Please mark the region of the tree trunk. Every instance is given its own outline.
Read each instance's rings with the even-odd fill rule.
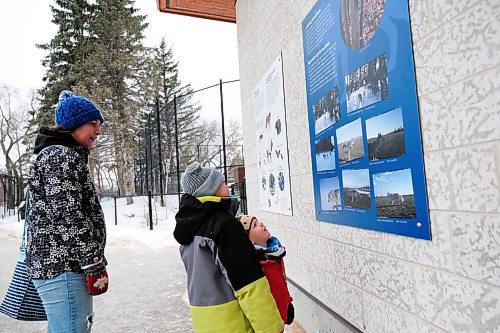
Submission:
[[[360,4],[358,3],[362,0],[351,0],[350,12],[349,13],[352,20],[351,22],[353,47],[356,49],[360,48],[360,40],[361,36],[360,25]]]
[[[128,149],[125,141],[125,137],[122,135],[123,131],[118,130],[117,136],[115,136],[115,157],[117,162],[116,166],[118,175],[118,183],[121,195],[127,197],[127,205],[133,204],[133,200],[132,196],[135,195],[134,181],[133,166],[133,157],[130,153],[130,149]]]

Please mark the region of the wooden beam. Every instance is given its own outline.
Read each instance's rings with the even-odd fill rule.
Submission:
[[[234,23],[236,23],[236,12],[235,8],[236,0],[157,0],[158,9],[162,12],[208,19]]]

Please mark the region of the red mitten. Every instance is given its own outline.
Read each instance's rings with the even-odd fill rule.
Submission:
[[[84,270],[86,275],[86,282],[88,293],[91,295],[99,295],[104,293],[108,290],[109,280],[108,275],[106,271],[105,265],[103,263],[90,267]]]

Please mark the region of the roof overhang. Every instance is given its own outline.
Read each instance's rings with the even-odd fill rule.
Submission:
[[[196,17],[227,22],[236,23],[236,12],[235,8],[236,0],[157,0],[158,9],[162,12]]]

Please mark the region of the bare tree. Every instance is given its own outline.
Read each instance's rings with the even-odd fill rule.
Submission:
[[[23,181],[24,175],[29,162],[30,148],[28,144],[30,140],[26,140],[27,137],[32,137],[34,133],[30,124],[33,117],[35,105],[35,95],[33,91],[28,98],[24,101],[19,92],[12,87],[5,85],[0,85],[0,146],[4,159],[6,173],[17,177]]]
[[[187,146],[183,149],[186,158],[191,160],[187,162],[197,161],[206,166],[222,168],[224,161],[224,153],[222,141],[222,128],[220,122],[215,120],[211,121],[203,121],[200,127],[202,132],[192,144]],[[241,123],[234,120],[225,125],[225,145],[226,163],[228,167],[235,166],[243,166],[242,135]]]

